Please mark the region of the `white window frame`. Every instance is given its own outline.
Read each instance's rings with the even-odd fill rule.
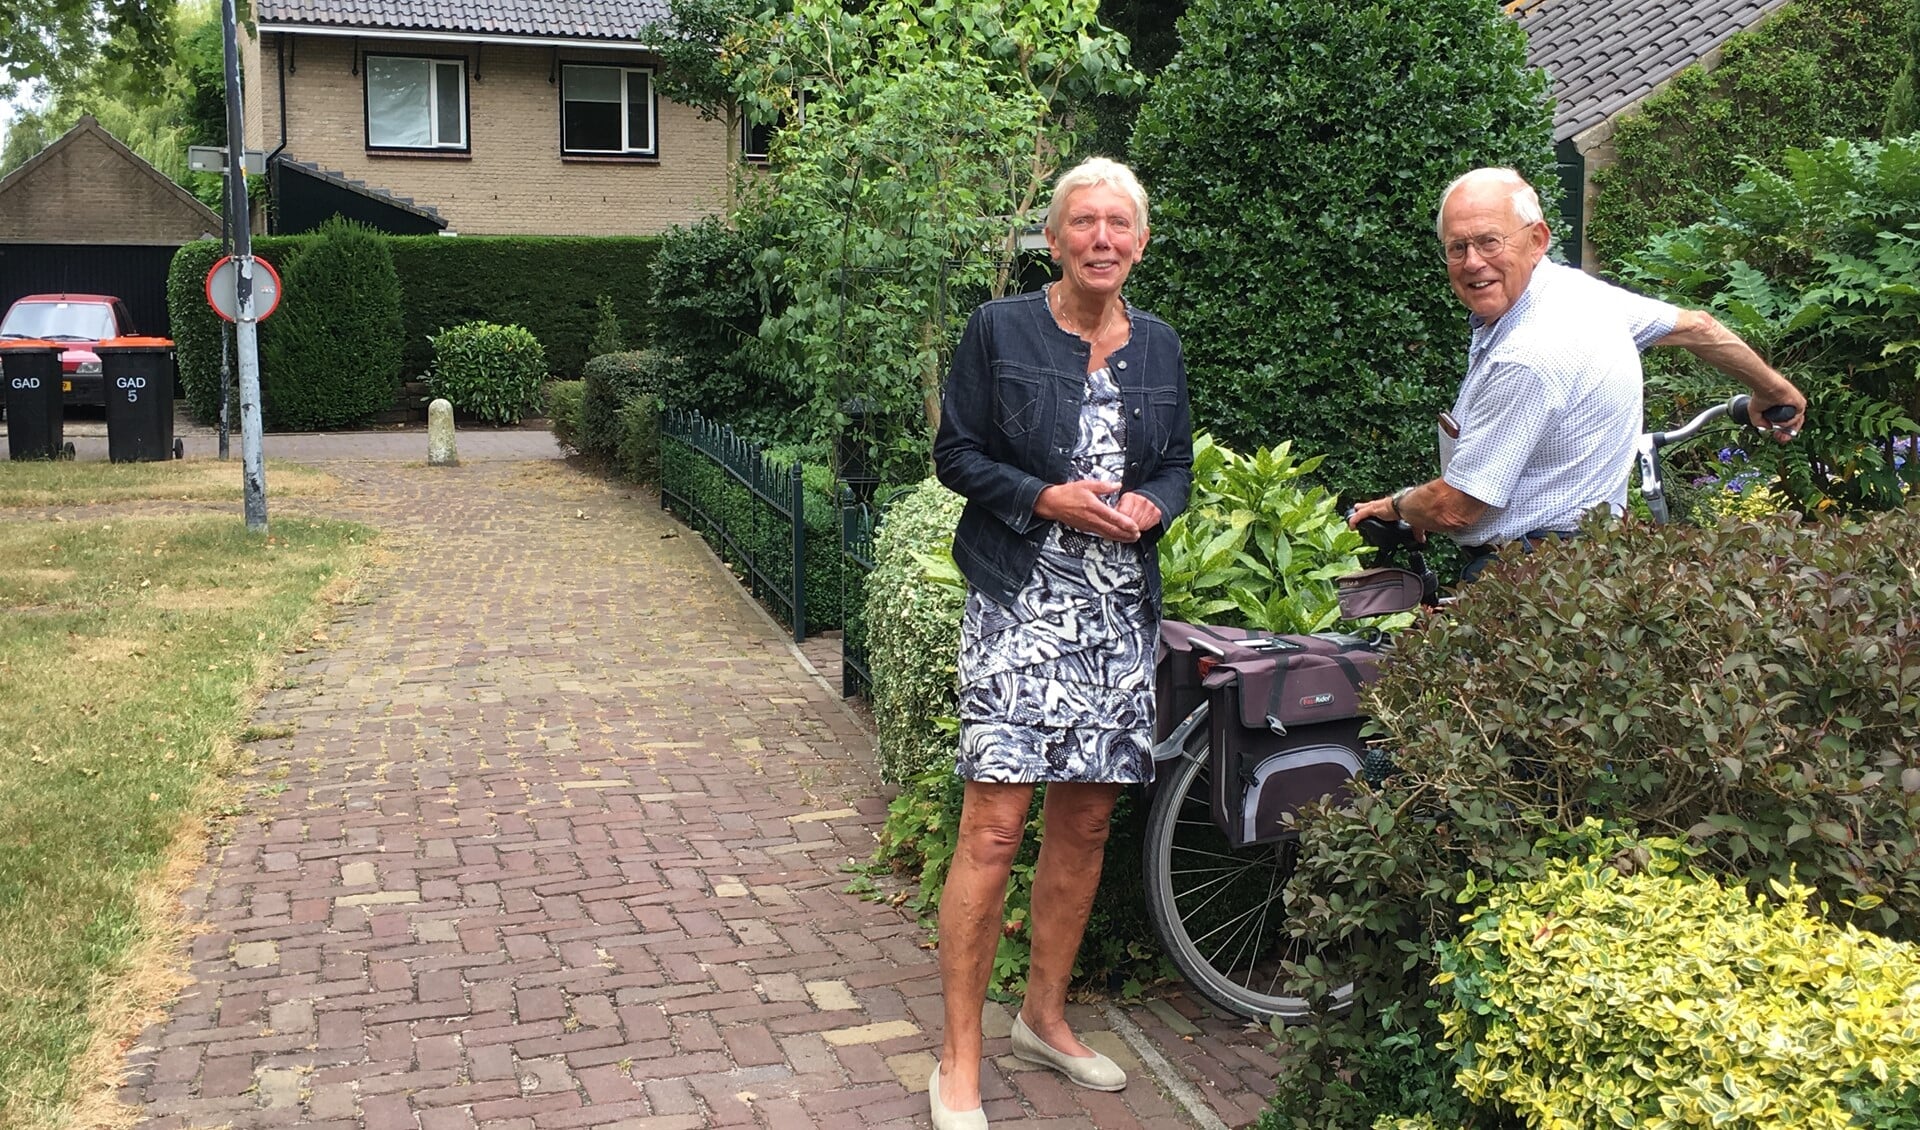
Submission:
[[[779,127],[774,124],[753,123],[743,112],[740,117],[740,155],[743,160],[763,164],[769,162],[772,136]],[[763,151],[755,152],[752,146],[752,137],[755,129],[766,129],[769,143]]]
[[[468,151],[470,130],[467,66],[464,57],[425,56],[388,53],[369,53],[364,60],[365,77],[363,99],[366,145],[369,150]],[[376,140],[374,135],[373,92],[373,75],[375,59],[425,63],[429,67],[427,122],[427,131],[431,140],[428,145],[411,145],[390,141]],[[456,139],[443,138],[439,133],[440,113],[440,68],[451,68],[458,74],[460,136]]]
[[[653,67],[634,67],[598,62],[563,62],[560,67],[559,100],[560,122],[560,142],[562,155],[572,157],[657,157],[659,153],[659,129],[658,96]],[[570,148],[567,144],[567,111],[570,100],[567,91],[567,72],[578,69],[616,70],[620,76],[621,137],[624,147],[615,149],[594,149]],[[630,146],[633,135],[631,84],[634,75],[643,76],[646,83],[646,104],[648,146],[643,148]]]

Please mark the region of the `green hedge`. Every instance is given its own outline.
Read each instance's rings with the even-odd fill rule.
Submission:
[[[1399,771],[1379,790],[1306,816],[1299,872],[1289,893],[1294,922],[1323,953],[1348,953],[1295,988],[1323,993],[1352,979],[1357,1003],[1351,1013],[1291,1032],[1269,1126],[1317,1130],[1358,1130],[1383,1115],[1432,1114],[1442,1127],[1474,1122],[1450,1087],[1450,1058],[1436,1024],[1433,943],[1457,935],[1461,905],[1498,883],[1539,878],[1541,837],[1574,835],[1594,816],[1630,834],[1682,836],[1698,847],[1697,867],[1754,891],[1797,879],[1818,891],[1827,918],[1900,939],[1920,938],[1920,635],[1914,631],[1913,582],[1920,573],[1920,503],[1907,510],[1800,525],[1791,518],[1710,529],[1589,523],[1581,539],[1501,562],[1449,609],[1402,634],[1368,701]]]
[[[1318,0],[1250,4],[1240,0],[1197,0],[1180,19],[1181,51],[1158,77],[1137,119],[1131,153],[1152,200],[1152,242],[1133,277],[1139,303],[1169,319],[1183,340],[1197,426],[1241,450],[1288,441],[1324,457],[1327,486],[1349,502],[1433,477],[1436,413],[1451,402],[1465,361],[1465,313],[1451,292],[1431,226],[1440,193],[1451,179],[1477,165],[1515,165],[1550,196],[1556,183],[1544,75],[1526,66],[1524,36],[1512,19],[1487,0],[1395,0],[1365,4]]]
[[[261,335],[260,370],[263,424],[270,430],[312,430],[361,425],[392,404],[399,389],[402,321],[400,287],[388,247],[377,232],[336,218],[328,221],[293,254],[283,273],[284,290],[271,335]]]
[[[556,439],[562,445],[579,452],[582,404],[584,393],[584,381],[550,381],[547,387],[547,415]]]
[[[1899,37],[1909,0],[1795,0],[1754,28],[1731,37],[1716,68],[1690,67],[1621,121],[1612,141],[1618,161],[1595,173],[1596,196],[1587,234],[1599,261],[1588,266],[1609,268],[1662,229],[1713,219],[1716,202],[1731,193],[1745,174],[1739,159],[1752,156],[1772,168],[1786,149],[1818,147],[1828,137],[1870,138],[1879,136],[1891,89],[1906,61]]]
[[[650,350],[636,350],[597,355],[584,364],[580,428],[575,446],[584,454],[602,458],[614,458],[622,432],[618,414],[629,404],[644,397],[653,403],[657,413],[660,402],[662,358]]]
[[[464,322],[485,321],[526,326],[544,347],[552,376],[579,376],[599,319],[598,296],[607,295],[621,322],[632,327],[649,323],[650,262],[658,245],[658,237],[488,237],[386,236],[401,286],[404,319],[402,378],[422,378],[433,365],[429,336]],[[200,241],[183,246],[173,260],[167,287],[181,380],[190,410],[200,420],[217,417],[221,323],[205,302],[204,277],[220,253],[218,241]],[[256,236],[253,251],[279,267],[312,236]],[[259,324],[262,340],[272,336],[277,315]]]

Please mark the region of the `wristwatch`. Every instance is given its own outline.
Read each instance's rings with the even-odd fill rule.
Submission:
[[[1404,521],[1404,516],[1401,509],[1402,500],[1415,489],[1412,485],[1400,489],[1391,495],[1389,500],[1391,509],[1395,519]]]

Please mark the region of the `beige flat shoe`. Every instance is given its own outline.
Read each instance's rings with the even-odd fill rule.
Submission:
[[[975,1107],[969,1110],[955,1111],[948,1108],[943,1104],[940,1094],[940,1081],[939,1066],[937,1062],[928,1084],[930,1100],[931,1119],[934,1130],[988,1130],[989,1124],[982,1107]]]
[[[1119,1091],[1127,1085],[1126,1073],[1112,1059],[1097,1051],[1088,1057],[1073,1056],[1055,1049],[1040,1038],[1025,1024],[1023,1017],[1016,1015],[1012,1029],[1012,1050],[1018,1058],[1053,1068],[1081,1087],[1102,1091]]]

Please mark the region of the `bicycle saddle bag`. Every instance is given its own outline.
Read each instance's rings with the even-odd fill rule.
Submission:
[[[1383,567],[1370,569],[1336,578],[1337,596],[1343,618],[1350,620],[1406,612],[1422,606],[1423,582],[1420,574],[1406,569]]]
[[[1359,704],[1360,689],[1376,675],[1378,655],[1368,643],[1350,635],[1277,636],[1274,647],[1255,649],[1235,643],[1202,681],[1210,702],[1211,809],[1223,835],[1236,847],[1288,839],[1295,834],[1289,820],[1302,806],[1329,795],[1344,796],[1347,781],[1359,773],[1366,746],[1359,734],[1363,719]]]
[[[1156,660],[1155,742],[1160,742],[1208,696],[1198,661],[1203,656],[1218,658],[1224,655],[1227,648],[1253,637],[1265,637],[1272,634],[1237,628],[1198,625],[1172,620],[1162,620]],[[1250,657],[1258,652],[1244,652]]]

